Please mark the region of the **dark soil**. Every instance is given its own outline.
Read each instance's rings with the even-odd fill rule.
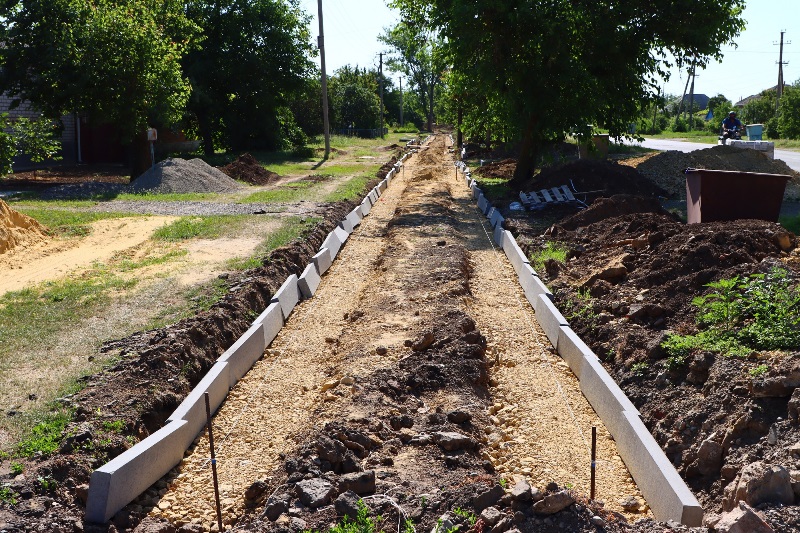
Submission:
[[[232,178],[244,182],[255,185],[267,185],[273,183],[281,177],[278,174],[265,168],[249,153],[241,154],[236,160],[220,168],[219,169]]]
[[[14,173],[4,178],[0,178],[0,190],[39,190],[62,185],[90,183],[128,184],[130,180],[130,169],[117,165],[65,165],[39,169],[34,174],[32,170]]]

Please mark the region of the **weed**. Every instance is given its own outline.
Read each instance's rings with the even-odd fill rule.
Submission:
[[[0,486],[0,502],[2,502],[11,505],[15,505],[17,502],[17,493],[10,488],[6,486]]]
[[[113,421],[104,421],[102,425],[104,430],[109,432],[116,433],[120,433],[124,430],[125,425],[124,421],[120,420],[115,420]]]
[[[502,478],[499,478],[498,482],[501,486],[503,489],[507,488],[508,481],[504,478],[500,477]]]
[[[58,411],[53,413],[49,413],[44,420],[35,425],[30,431],[29,435],[18,444],[17,448],[18,454],[24,457],[31,458],[39,453],[47,456],[57,450],[63,437],[63,432],[67,424],[71,418],[71,413],[63,411]]]
[[[768,365],[764,364],[762,364],[752,368],[749,372],[750,376],[755,377],[753,378],[758,377],[766,373],[769,369]]]
[[[645,373],[649,366],[647,362],[642,361],[635,363],[631,366],[631,370],[633,374],[637,376],[641,376]]]
[[[413,522],[411,519],[407,519],[404,521],[403,528],[403,533],[416,533]]]
[[[597,319],[597,315],[594,310],[591,302],[592,298],[587,289],[577,291],[575,299],[569,299],[566,303],[566,308],[569,309],[565,317],[570,322],[574,321],[586,324],[590,329],[594,328]]]
[[[16,462],[12,462],[10,466],[11,473],[14,475],[18,475],[23,473],[24,469],[24,466],[20,463]]]
[[[329,530],[329,533],[375,533],[376,529],[376,521],[380,521],[382,517],[378,516],[374,519],[369,517],[368,509],[362,500],[359,500],[357,513],[354,519],[345,516],[342,521]]]
[[[468,510],[460,508],[461,507],[457,507],[453,509],[453,513],[468,520],[470,526],[474,526],[477,520],[477,516],[472,512]]]
[[[562,263],[566,261],[567,254],[569,250],[563,246],[553,242],[547,242],[544,247],[530,255],[531,264],[535,271],[540,272],[544,271],[546,261],[552,259]]]
[[[50,476],[44,476],[46,477],[38,476],[37,481],[41,487],[45,491],[50,492],[56,489],[58,485],[57,481]]]
[[[664,362],[664,367],[669,371],[674,371],[682,367],[686,364],[686,356],[682,355],[674,355],[668,357]]]

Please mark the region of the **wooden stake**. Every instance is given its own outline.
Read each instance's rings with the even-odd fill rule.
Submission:
[[[591,470],[590,493],[590,500],[595,500],[595,485],[596,463],[596,428],[594,425],[592,428],[592,436],[591,459]]]
[[[205,392],[204,396],[207,419],[212,471],[218,525],[220,533],[224,531],[223,526],[219,490],[214,444],[212,426],[212,420],[210,406],[209,393]]]

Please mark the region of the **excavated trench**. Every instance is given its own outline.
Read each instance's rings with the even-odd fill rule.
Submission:
[[[462,521],[463,529],[503,531],[516,527],[524,531],[594,531],[598,525],[617,531],[621,500],[639,499],[641,511],[627,514],[629,519],[649,516],[647,508],[616,452],[613,440],[579,391],[578,383],[544,338],[504,256],[493,248],[485,220],[471,203],[468,190],[454,172],[447,139],[438,136],[407,164],[349,240],[313,298],[299,305],[264,356],[233,390],[213,420],[224,524],[238,531],[327,529],[344,514],[354,516],[358,494],[380,518],[378,527],[388,530],[410,518],[417,531],[433,529],[448,510],[445,520]],[[133,507],[152,510],[141,527],[180,527],[182,531],[217,531],[207,437],[203,435],[167,479],[134,502]],[[599,427],[597,499],[606,503],[588,502],[590,456],[588,439],[593,425]],[[476,522],[469,520],[483,511],[485,516]],[[506,495],[502,484],[515,489]]]

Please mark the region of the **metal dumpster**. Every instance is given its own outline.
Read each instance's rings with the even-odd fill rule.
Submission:
[[[785,175],[687,168],[684,172],[686,176],[687,222],[692,223],[735,220],[740,219],[758,219],[777,222],[786,185],[791,176]]]

